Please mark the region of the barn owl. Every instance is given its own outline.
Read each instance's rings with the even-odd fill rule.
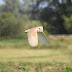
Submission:
[[[35,27],[27,30],[24,32],[28,32],[27,33],[29,44],[33,47],[34,47],[38,45],[38,40],[39,40],[45,44],[48,44],[49,43],[47,37],[44,33],[43,31],[43,27],[41,26],[37,26],[39,27]]]

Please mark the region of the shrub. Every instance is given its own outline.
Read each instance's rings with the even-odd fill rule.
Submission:
[[[4,12],[6,13],[2,13],[0,16],[0,36],[3,37],[23,37],[24,36],[23,32],[24,34],[24,27],[23,20],[19,19],[21,18],[16,18],[13,14],[9,12],[8,13]]]
[[[69,17],[63,16],[64,20],[65,20],[64,25],[64,26],[68,33],[72,34],[72,15]]]

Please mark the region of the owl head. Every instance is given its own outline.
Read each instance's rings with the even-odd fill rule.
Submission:
[[[38,26],[36,29],[37,32],[43,32],[43,27],[42,26]]]

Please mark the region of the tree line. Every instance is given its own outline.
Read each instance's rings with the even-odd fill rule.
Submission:
[[[72,34],[72,8],[71,10],[72,6],[72,0],[38,0],[36,1],[36,5],[37,6],[33,7],[33,12],[32,10],[33,14],[33,18],[35,19],[39,19],[42,23],[43,25],[49,33],[54,34]],[[47,3],[48,5],[46,7],[42,8],[42,6],[39,10],[40,3],[41,4],[43,5]]]
[[[46,31],[51,34],[72,34],[72,0],[61,0],[61,3],[60,0],[22,0],[22,3],[21,0],[3,0],[4,3],[0,5],[0,35],[1,37],[5,36],[10,37],[17,37],[19,38],[24,37],[24,31],[27,27],[31,27],[35,25],[28,23],[31,21],[40,21],[42,25],[43,25]]]

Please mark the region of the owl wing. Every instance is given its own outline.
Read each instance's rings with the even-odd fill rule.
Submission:
[[[48,44],[49,43],[47,37],[44,33],[45,32],[38,32],[37,35],[39,40],[45,44]]]
[[[37,34],[34,30],[30,30],[29,32],[28,30],[27,36],[28,34],[28,38],[29,44],[33,47],[34,47],[38,45],[38,41]]]

